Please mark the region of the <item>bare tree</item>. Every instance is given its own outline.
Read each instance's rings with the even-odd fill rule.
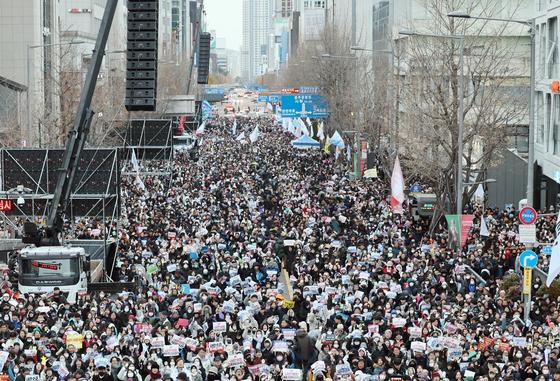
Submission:
[[[507,36],[508,24],[489,26],[486,22],[468,20],[460,21],[447,17],[448,12],[459,9],[489,17],[513,16],[517,10],[509,1],[506,9],[502,8],[502,2],[497,0],[482,1],[460,0],[427,0],[426,5],[431,22],[425,33],[450,36],[464,36],[464,135],[463,144],[464,180],[473,183],[480,182],[487,170],[499,156],[507,142],[507,125],[518,124],[527,113],[526,94],[518,90],[528,85],[527,70],[517,56],[522,37]],[[407,37],[407,51],[408,73],[402,91],[406,119],[398,131],[398,148],[404,164],[408,169],[421,176],[431,184],[438,199],[438,207],[434,222],[444,213],[456,208],[455,202],[458,191],[462,191],[464,203],[468,203],[478,185],[467,186],[462,190],[457,189],[459,89],[461,75],[459,66],[460,40],[451,38],[415,37]]]
[[[372,65],[369,57],[355,55],[351,49],[351,39],[348,33],[349,28],[335,28],[328,23],[320,34],[318,41],[308,41],[298,48],[297,52],[289,61],[287,66],[278,80],[279,84],[284,87],[315,86],[320,86],[321,95],[326,98],[329,108],[329,117],[326,125],[328,132],[351,130],[366,134],[372,144],[378,135],[375,120],[374,82],[371,69]]]

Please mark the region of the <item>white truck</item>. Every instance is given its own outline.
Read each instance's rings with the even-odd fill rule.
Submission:
[[[103,275],[103,261],[99,259],[90,260],[83,247],[61,246],[45,246],[41,247],[27,247],[21,250],[18,257],[18,282],[20,293],[51,293],[56,286],[63,292],[68,294],[68,302],[74,302],[78,294],[87,291],[89,282],[101,282]]]

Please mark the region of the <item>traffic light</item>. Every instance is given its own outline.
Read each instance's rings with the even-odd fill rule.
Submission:
[[[198,70],[198,84],[208,84],[208,78],[209,72],[210,56],[211,34],[206,32],[200,35],[199,43],[198,62],[197,68]]]
[[[158,0],[128,0],[127,70],[126,75],[126,91],[125,106],[128,111],[155,111],[156,107],[157,87],[158,31]]]

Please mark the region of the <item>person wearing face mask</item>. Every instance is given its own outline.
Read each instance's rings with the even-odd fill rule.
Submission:
[[[144,381],[161,381],[163,377],[160,371],[160,367],[158,363],[154,362],[152,362],[150,370],[148,374],[144,379]]]
[[[119,373],[122,367],[122,364],[119,358],[115,356],[114,355],[111,359],[110,364],[110,373],[114,380],[117,380],[118,376]]]
[[[106,367],[103,365],[99,365],[94,373],[93,380],[94,381],[115,381],[110,373],[107,373]]]
[[[178,358],[176,361],[175,365],[171,367],[170,375],[174,381],[175,380],[176,380],[179,373],[191,374],[190,373],[190,368],[187,366],[182,358]]]

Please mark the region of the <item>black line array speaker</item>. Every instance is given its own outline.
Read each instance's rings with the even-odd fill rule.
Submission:
[[[127,47],[127,63],[125,107],[129,111],[155,111],[156,107],[157,87],[158,34],[158,0],[128,0]]]
[[[199,40],[199,44],[198,63],[197,67],[198,71],[198,76],[197,80],[198,84],[207,84],[208,82],[209,69],[210,57],[211,34],[206,32],[201,34]]]

